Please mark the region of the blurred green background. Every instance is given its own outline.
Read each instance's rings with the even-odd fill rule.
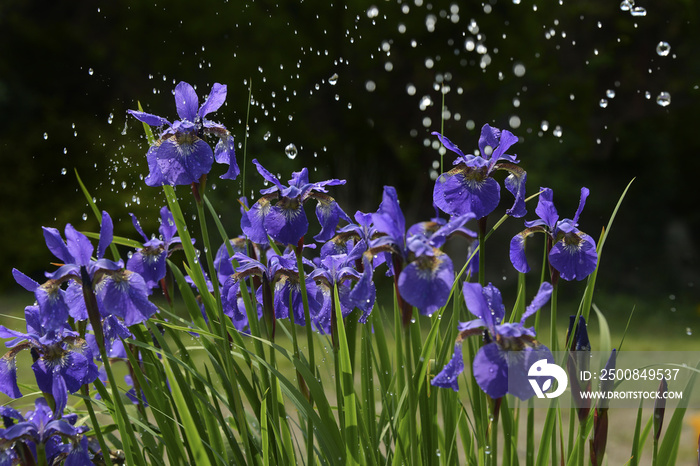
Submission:
[[[20,291],[10,275],[13,266],[38,279],[54,259],[45,247],[40,226],[63,227],[68,221],[80,229],[96,231],[97,227],[72,172],[76,168],[101,207],[112,213],[117,234],[136,238],[127,212],[136,213],[148,234],[156,231],[162,191],[144,186],[146,145],[140,124],[125,114],[140,101],[146,111],[176,120],[171,90],[181,79],[194,84],[203,99],[216,81],[228,85],[228,104],[211,117],[227,126],[238,140],[238,163],[243,165],[243,145],[248,121],[246,196],[262,186],[249,160],[256,158],[285,181],[293,170],[308,166],[313,180],[344,177],[349,183],[332,191],[347,212],[377,210],[383,185],[396,185],[409,224],[432,217],[431,194],[441,157],[431,131],[441,131],[466,152],[474,151],[483,123],[511,130],[521,141],[513,149],[528,172],[528,193],[549,185],[562,218],[574,215],[581,185],[592,190],[579,226],[597,239],[626,183],[636,177],[609,239],[599,279],[599,291],[610,296],[630,296],[631,304],[659,314],[660,321],[697,318],[699,284],[697,178],[700,171],[698,131],[700,68],[700,6],[692,0],[638,3],[647,10],[624,11],[618,1],[558,2],[505,1],[463,2],[408,0],[336,2],[208,1],[71,1],[3,0],[0,4],[0,182],[0,291]],[[507,240],[524,226],[520,220],[507,222],[492,243],[487,272],[490,281],[515,280],[507,255]],[[231,232],[238,232],[241,179],[229,182],[212,178],[210,194]],[[284,153],[288,143],[297,146],[298,156],[292,161]],[[670,94],[670,106],[656,102],[662,91]],[[503,190],[503,210],[513,202],[510,194]],[[443,157],[446,167],[454,160],[450,152]],[[619,312],[627,316],[629,299]]]

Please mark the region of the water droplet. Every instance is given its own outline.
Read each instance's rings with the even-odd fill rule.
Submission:
[[[602,108],[606,108],[608,105],[608,100],[603,98],[604,99],[600,99],[599,104],[600,107]]]
[[[693,335],[692,334],[692,329],[689,327],[687,327],[686,330],[686,334],[689,336]]]
[[[620,10],[625,11],[630,11],[632,7],[634,4],[634,0],[623,0],[620,5]]]
[[[560,138],[562,135],[562,128],[558,125],[554,128],[553,133],[553,135],[558,138]]]
[[[370,80],[367,80],[365,84],[365,89],[369,92],[373,92],[376,88],[376,84],[374,81]]]
[[[87,213],[83,213],[82,216],[83,221],[86,221],[88,217]]]
[[[65,175],[67,174],[67,170],[66,168],[62,168],[61,171],[61,175]]]
[[[268,131],[264,134],[263,138],[266,142],[271,136],[271,135],[270,131]]]
[[[606,92],[606,96],[611,99],[615,97],[616,94],[614,90],[612,89],[608,89]]]
[[[48,138],[48,134],[45,132],[43,135],[44,140],[47,140]]]
[[[91,67],[90,69],[89,67],[88,74],[92,76],[94,73],[94,71]]]
[[[656,103],[662,107],[666,107],[670,105],[671,103],[671,96],[669,92],[664,91],[659,94],[656,99]]]
[[[370,18],[374,18],[378,16],[379,12],[378,8],[376,6],[372,5],[371,7],[367,9],[367,17]]]
[[[661,41],[657,44],[656,49],[656,51],[659,56],[668,56],[670,52],[671,47],[669,43],[667,42]]]
[[[549,128],[549,124],[548,121],[544,120],[541,123],[541,130],[546,132]]]
[[[64,155],[67,154],[67,149],[65,146],[63,149],[63,153]]]
[[[332,85],[336,85],[338,81],[338,77],[339,78],[337,73],[335,73],[328,79],[328,83]]]
[[[297,147],[294,144],[290,143],[285,148],[285,153],[287,157],[291,160],[295,159],[297,157],[298,153]]]
[[[526,71],[525,66],[521,63],[516,63],[513,67],[513,71],[516,77],[523,77]]]
[[[114,116],[113,113],[110,113],[107,120],[108,124],[112,124]]]
[[[639,17],[646,16],[647,12],[645,8],[637,6],[632,8],[631,12],[630,12],[632,16]]]

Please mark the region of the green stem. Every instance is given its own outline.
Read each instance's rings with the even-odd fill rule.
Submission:
[[[480,285],[485,286],[485,251],[486,233],[487,217],[483,217],[478,220],[478,235],[479,247],[478,270],[478,281]]]
[[[409,424],[410,440],[409,449],[410,447],[411,464],[415,465],[419,465],[419,444],[416,426],[415,416],[417,404],[416,395],[413,384],[413,358],[412,356],[411,333],[413,325],[409,322],[405,327],[406,331],[405,338],[405,359],[406,377],[409,400],[409,409],[406,418]]]
[[[81,391],[85,398],[85,405],[87,409],[95,435],[99,443],[105,465],[112,466],[112,463],[108,448],[105,441],[96,416],[89,393],[89,384],[85,384],[81,387]]]
[[[550,333],[550,348],[552,352],[558,351],[557,322],[557,304],[558,288],[558,284],[553,279],[553,289],[550,301],[551,301],[551,310]]]

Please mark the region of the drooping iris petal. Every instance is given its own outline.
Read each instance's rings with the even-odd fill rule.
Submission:
[[[234,180],[241,173],[235,157],[235,146],[233,137],[230,134],[220,139],[215,148],[215,152],[214,154],[216,162],[222,164],[228,164],[228,168],[226,172],[220,176],[220,178]]]
[[[527,347],[519,351],[509,351],[505,352],[508,370],[508,392],[522,400],[527,400],[535,395],[535,393],[529,381],[530,377],[528,373],[531,366],[536,362],[543,359],[550,364],[554,364],[554,359],[550,350],[542,344],[534,347]],[[541,388],[547,379],[553,379],[550,377],[535,377]]]
[[[505,179],[504,184],[507,189],[515,198],[514,204],[506,213],[513,217],[519,218],[524,216],[527,212],[525,205],[525,188],[527,175],[526,172],[518,167],[518,170],[511,170],[511,174]]]
[[[141,275],[149,288],[152,289],[157,287],[160,280],[166,276],[166,263],[167,253],[163,247],[162,241],[155,239],[146,243],[145,247],[134,253],[128,260],[126,269]]]
[[[198,182],[202,176],[210,171],[214,160],[213,151],[207,143],[193,135],[187,133],[183,133],[178,136],[172,136],[162,142],[153,154],[158,171],[165,180],[174,185],[184,185]],[[150,176],[145,182],[150,186],[158,186],[155,179],[149,181]]]
[[[22,395],[17,384],[16,364],[16,360],[13,353],[7,353],[0,358],[0,392],[12,398],[20,398]]]
[[[241,220],[241,228],[244,234],[253,242],[259,244],[264,244],[268,242],[267,233],[265,227],[265,218],[272,207],[269,198],[264,196],[257,201],[248,211],[243,213]]]
[[[347,215],[333,198],[322,194],[314,195],[318,202],[316,208],[316,215],[322,227],[321,232],[314,236],[314,240],[321,242],[329,241],[336,234],[336,228],[341,218],[342,218],[349,222],[351,221]]]
[[[477,218],[481,218],[492,212],[498,205],[500,198],[500,185],[492,178],[487,177],[485,169],[473,169],[464,165],[460,165],[437,178],[433,193],[433,199],[436,205],[443,211],[451,215],[462,215],[472,212]]]
[[[265,230],[274,240],[286,245],[296,245],[308,230],[309,223],[301,203],[295,198],[282,198],[276,205],[272,206],[264,220]]]
[[[446,254],[442,253],[434,256],[423,255],[407,265],[402,271],[398,280],[399,291],[404,300],[419,309],[421,315],[430,315],[446,304],[454,279],[454,271],[452,262]]]
[[[125,325],[130,326],[144,321],[158,311],[157,307],[148,300],[148,289],[144,280],[140,275],[127,270],[124,270],[107,276],[103,281],[98,294],[106,313],[118,316],[124,319]]]
[[[64,466],[89,466],[94,464],[90,458],[88,442],[88,438],[84,436],[76,443],[72,443],[72,447],[65,459]]]
[[[509,253],[510,259],[512,264],[517,271],[521,273],[526,273],[531,270],[526,258],[525,245],[527,236],[524,232],[514,236],[511,240],[510,244]]]
[[[464,369],[464,365],[462,351],[462,343],[457,343],[454,348],[454,352],[452,357],[442,370],[431,380],[431,385],[443,388],[450,388],[457,392],[459,391],[458,378]]]
[[[597,265],[597,258],[596,245],[592,237],[578,230],[565,234],[563,239],[555,244],[549,254],[549,260],[552,266],[559,272],[561,277],[565,280],[581,280],[585,278],[593,272]]]
[[[473,374],[480,388],[488,395],[493,398],[502,398],[508,391],[508,367],[504,352],[499,347],[494,341],[485,345],[478,351],[474,359],[473,366]]]

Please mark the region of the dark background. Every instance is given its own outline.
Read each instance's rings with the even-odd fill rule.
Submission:
[[[626,184],[636,176],[609,238],[599,280],[600,292],[656,302],[662,314],[676,308],[687,316],[698,311],[698,209],[700,65],[700,8],[693,0],[639,3],[648,14],[634,17],[615,1],[559,2],[511,2],[353,1],[350,6],[339,2],[205,1],[65,1],[7,0],[0,2],[0,229],[0,290],[18,291],[10,272],[14,266],[38,279],[54,259],[45,247],[40,226],[63,227],[68,221],[83,230],[96,231],[97,227],[72,172],[77,169],[100,207],[112,213],[118,234],[136,238],[127,212],[138,214],[147,233],[155,232],[163,193],[144,185],[146,145],[140,123],[125,114],[140,101],[146,111],[176,120],[171,90],[181,79],[194,84],[202,100],[216,81],[228,85],[227,105],[210,117],[227,125],[238,142],[238,162],[243,165],[245,126],[248,120],[246,195],[262,186],[250,160],[255,157],[286,182],[291,171],[308,166],[313,180],[344,177],[349,183],[332,191],[347,212],[377,210],[383,185],[396,185],[409,223],[432,217],[430,174],[441,158],[430,132],[441,130],[442,98],[446,109],[443,133],[468,153],[475,149],[483,123],[511,130],[521,141],[509,152],[518,154],[528,174],[528,193],[549,185],[562,218],[574,216],[581,185],[592,189],[579,226],[597,239]],[[238,232],[239,215],[236,200],[243,188],[242,177],[232,183],[212,177],[210,194],[230,231]],[[523,227],[521,220],[507,221],[489,251],[488,279],[497,283],[515,276],[507,260],[507,239]],[[286,158],[284,148],[293,142],[300,152],[294,161]],[[671,105],[663,107],[655,102],[662,90],[671,94]],[[661,57],[656,49],[660,40],[670,43],[670,55]],[[513,200],[503,189],[503,209]],[[443,160],[447,167],[454,159],[448,152]],[[525,75],[515,75],[517,66],[524,65]],[[534,219],[534,202],[526,219]],[[336,73],[337,85],[328,81]]]

